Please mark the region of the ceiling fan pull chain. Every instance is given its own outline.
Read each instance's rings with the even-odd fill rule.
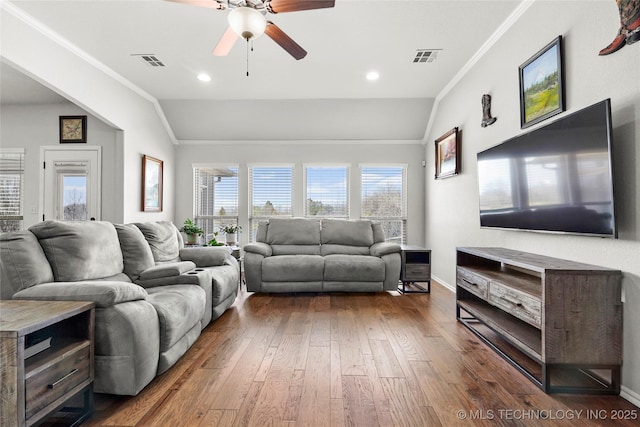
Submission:
[[[249,74],[249,39],[247,39],[247,43],[246,60],[246,75],[248,78]]]

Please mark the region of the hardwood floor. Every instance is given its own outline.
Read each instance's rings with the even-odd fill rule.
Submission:
[[[455,320],[455,294],[434,282],[431,294],[402,295],[396,292],[372,294],[248,294],[243,290],[234,306],[204,330],[198,341],[178,363],[135,397],[96,396],[96,412],[83,426],[453,426],[487,425],[538,426],[639,425],[640,409],[616,396],[546,395]]]

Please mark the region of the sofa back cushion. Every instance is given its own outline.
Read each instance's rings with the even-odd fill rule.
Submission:
[[[179,254],[180,244],[177,236],[178,232],[174,224],[168,221],[160,221],[156,222],[138,223],[135,224],[143,234],[150,247],[154,260],[156,264],[171,262],[176,262],[180,261]]]
[[[54,281],[53,272],[45,255],[36,237],[29,231],[25,230],[8,233],[0,233],[0,299],[9,299],[17,292],[37,284]]]
[[[328,244],[354,246],[369,247],[374,243],[373,229],[371,221],[365,220],[358,220],[354,221],[329,219],[322,219],[321,240],[323,245]]]
[[[124,264],[124,273],[133,281],[137,280],[141,272],[155,265],[154,258],[150,247],[143,234],[137,226],[133,224],[114,224],[119,238],[120,246],[122,251]]]
[[[44,221],[33,226],[28,229],[37,237],[52,269],[55,281],[76,281],[97,279],[112,276],[123,272],[123,258],[117,233],[115,227],[110,222],[94,221]]]
[[[265,243],[272,245],[320,245],[320,221],[314,219],[292,218],[271,218],[269,222],[267,230]]]

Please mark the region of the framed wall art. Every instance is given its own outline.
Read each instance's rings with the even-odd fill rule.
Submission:
[[[142,197],[141,210],[147,212],[161,212],[163,208],[163,161],[143,154],[142,161]]]
[[[520,99],[520,108],[521,128],[529,127],[565,110],[563,79],[563,73],[562,36],[559,36],[543,48],[527,61],[519,67]]]
[[[87,115],[83,116],[59,116],[59,129],[60,143],[87,143]]]
[[[458,128],[454,127],[435,141],[435,157],[436,161],[435,174],[435,179],[440,179],[450,177],[458,174],[460,170],[460,133]]]

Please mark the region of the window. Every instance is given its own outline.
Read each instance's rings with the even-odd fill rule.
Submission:
[[[251,241],[255,241],[255,234],[259,221],[263,220],[276,216],[292,216],[293,165],[271,165],[267,166],[255,165],[249,165],[249,194],[250,206],[249,221]]]
[[[361,218],[378,221],[382,224],[387,240],[402,243],[406,241],[406,166],[361,165]]]
[[[0,231],[4,232],[15,231],[22,229],[23,223],[24,172],[24,150],[2,150],[0,153]]]
[[[345,165],[325,166],[317,166],[305,165],[305,217],[312,217],[349,218],[349,166]]]
[[[194,165],[193,169],[194,183],[194,221],[204,232],[203,242],[206,243],[215,237],[219,241],[224,242],[224,236],[216,234],[223,225],[238,223],[238,165]]]

